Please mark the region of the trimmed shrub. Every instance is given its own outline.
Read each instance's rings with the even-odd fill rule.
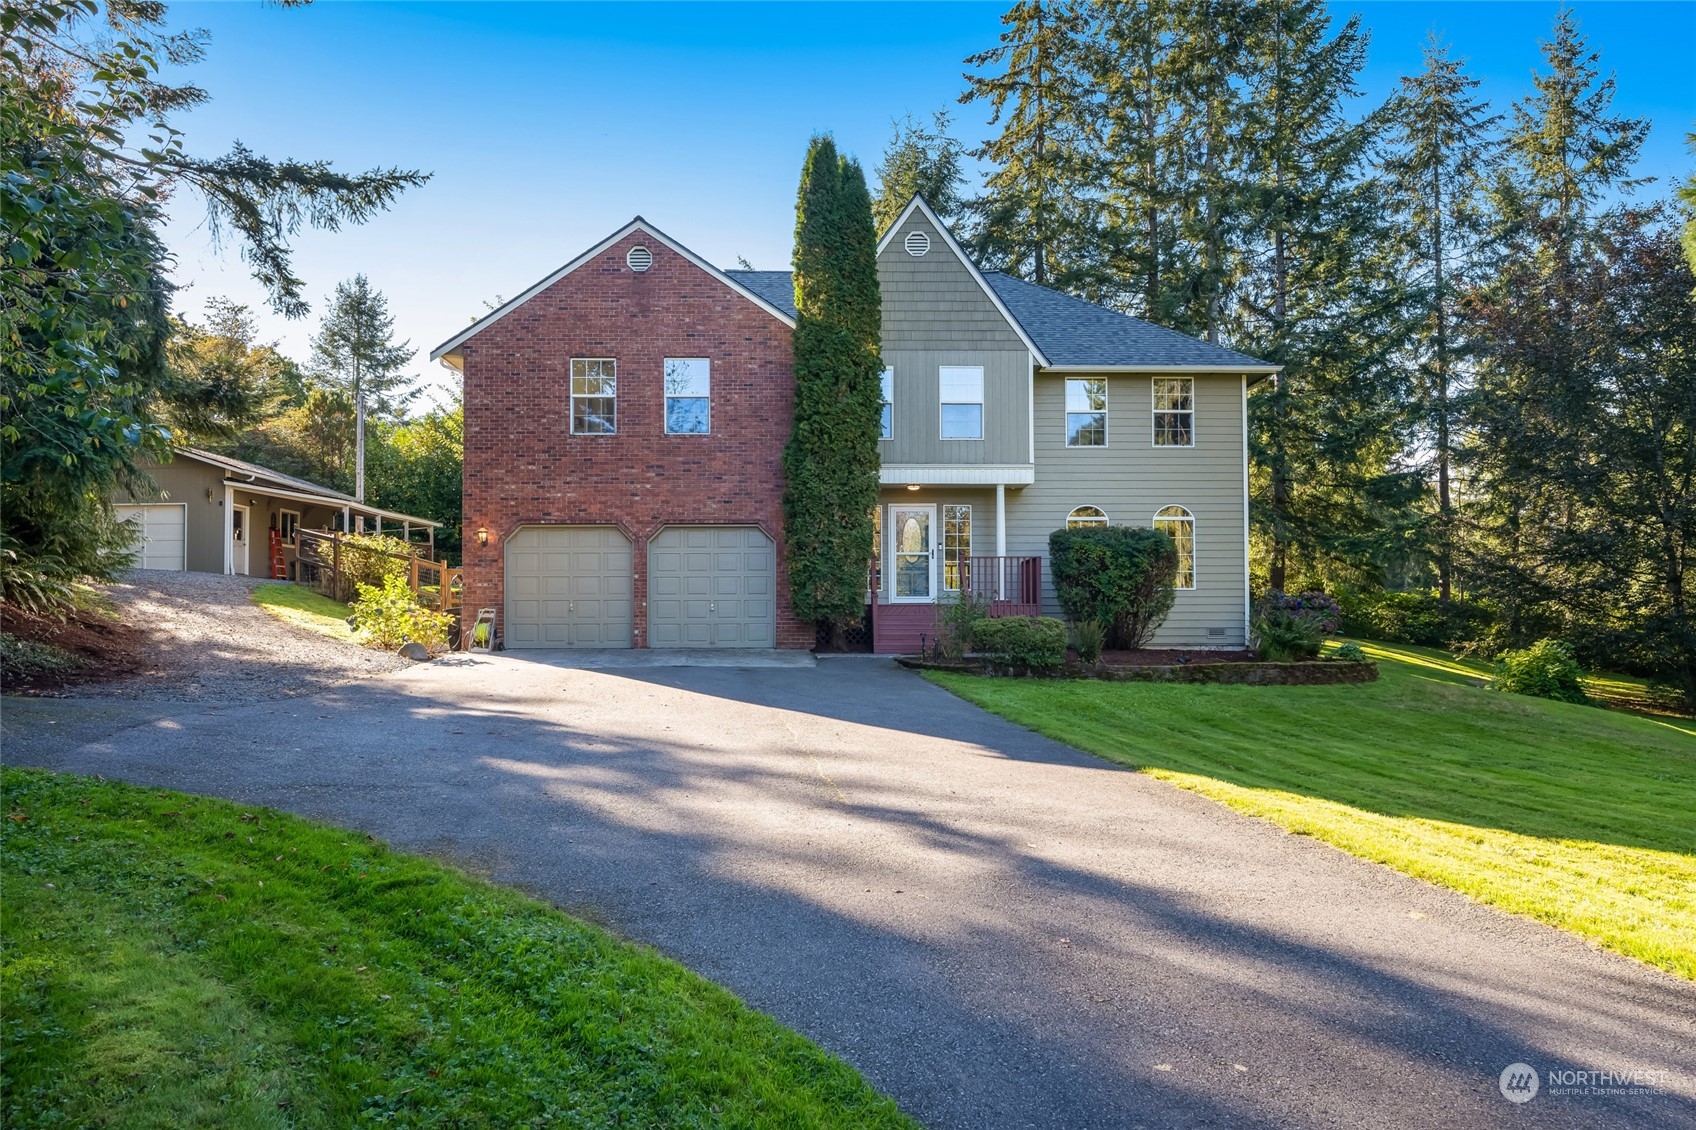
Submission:
[[[1057,670],[1063,665],[1067,647],[1066,624],[1054,618],[1024,616],[989,619],[977,626],[976,633],[978,650],[992,663],[1006,666],[1019,671],[1041,672]]]
[[[1088,664],[1094,664],[1099,660],[1104,647],[1106,634],[1102,624],[1096,621],[1087,620],[1073,623],[1071,627],[1072,640],[1081,661]]]
[[[1337,602],[1324,592],[1307,592],[1292,596],[1273,589],[1256,606],[1252,630],[1254,645],[1261,658],[1272,662],[1318,657],[1325,635],[1336,633],[1343,619]]]
[[[1143,647],[1168,614],[1174,602],[1177,550],[1168,534],[1149,528],[1124,526],[1095,526],[1054,531],[1049,538],[1050,570],[1059,604],[1073,623],[1094,622],[1104,626],[1107,646],[1132,649]]]
[[[1359,644],[1353,641],[1349,641],[1340,645],[1333,654],[1333,658],[1351,662],[1364,663],[1368,661],[1368,657]]]
[[[1504,653],[1497,666],[1494,688],[1501,691],[1578,704],[1589,702],[1580,682],[1582,672],[1570,646],[1562,641],[1545,638],[1528,648]]]
[[[454,618],[421,607],[403,577],[387,577],[381,588],[370,585],[359,586],[359,599],[353,606],[353,623],[367,645],[394,651],[408,641],[416,641],[434,652],[447,648],[449,626]]]

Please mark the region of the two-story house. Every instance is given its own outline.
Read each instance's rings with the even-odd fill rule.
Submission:
[[[791,419],[793,290],[788,272],[718,270],[639,218],[433,351],[465,376],[466,609],[495,608],[508,647],[808,647],[814,631],[789,611],[782,555],[781,456]],[[1006,275],[980,271],[926,204],[916,199],[883,237],[877,255],[883,299],[884,412],[878,530],[868,603],[876,651],[910,651],[935,628],[937,603],[968,589],[1002,612],[1059,613],[1044,560],[1050,532],[1077,523],[1159,525],[1180,546],[1179,594],[1155,644],[1199,648],[1244,646],[1248,615],[1246,395],[1274,366]]]

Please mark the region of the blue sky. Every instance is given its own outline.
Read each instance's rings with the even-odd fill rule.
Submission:
[[[432,171],[434,179],[367,226],[300,236],[295,260],[317,308],[337,281],[362,270],[390,299],[400,335],[419,348],[418,373],[437,380],[427,352],[501,295],[513,295],[639,213],[713,262],[732,267],[740,254],[762,269],[787,267],[799,165],[810,133],[827,129],[872,172],[898,116],[953,107],[959,136],[972,143],[986,135],[982,108],[956,106],[965,56],[994,44],[1006,4],[367,3],[326,0],[296,11],[234,1],[172,3],[171,23],[210,31],[208,58],[188,74],[213,100],[176,121],[195,153],[223,152],[236,138],[267,156],[325,159],[347,169],[394,165]],[[1422,44],[1432,29],[1445,35],[1501,109],[1525,93],[1558,6],[1550,1],[1380,2],[1332,5],[1339,16],[1359,11],[1373,34],[1365,91],[1374,104],[1419,63]],[[1654,123],[1640,170],[1665,185],[1692,169],[1682,141],[1696,120],[1691,44],[1696,42],[1696,2],[1580,2],[1575,5],[1583,28],[1619,81],[1616,110]],[[166,239],[178,258],[179,308],[194,317],[209,296],[226,295],[256,307],[265,336],[302,358],[317,315],[293,323],[270,314],[232,247],[212,247],[197,200],[176,200]]]

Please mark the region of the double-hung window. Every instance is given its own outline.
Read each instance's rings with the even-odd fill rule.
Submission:
[[[667,358],[664,362],[665,430],[668,434],[708,434],[710,430],[710,360],[703,358]]]
[[[946,504],[943,508],[943,589],[949,591],[959,591],[970,567],[969,560],[971,553],[971,506],[966,504]]]
[[[881,375],[881,394],[882,404],[881,408],[880,439],[893,439],[893,408],[894,374],[893,368],[884,368]]]
[[[1066,445],[1070,447],[1107,446],[1107,382],[1105,378],[1087,378],[1065,380]]]
[[[1194,447],[1194,378],[1181,378],[1154,378],[1153,383],[1153,442],[1155,446]]]
[[[984,369],[980,366],[942,366],[939,370],[940,400],[940,439],[981,440],[984,436]]]
[[[292,546],[296,544],[298,530],[300,523],[300,515],[298,511],[284,509],[279,511],[279,528],[280,538],[283,544]]]
[[[571,430],[572,434],[601,435],[616,434],[616,359],[573,358],[571,362]]]

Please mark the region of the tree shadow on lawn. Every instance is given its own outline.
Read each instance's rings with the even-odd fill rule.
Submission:
[[[868,721],[850,717],[817,755],[806,737],[753,739],[713,716],[712,699],[736,684],[756,704],[812,712],[813,693],[783,694],[771,682],[812,672],[764,671],[749,681],[721,671],[644,672],[658,710],[680,722],[674,738],[656,737],[652,717],[610,723],[597,709],[610,684],[570,672],[542,716],[531,700],[494,689],[469,706],[432,701],[391,682],[347,688],[309,703],[276,703],[146,726],[53,759],[57,766],[285,808],[458,861],[655,945],[845,1057],[918,1118],[940,1125],[1297,1125],[1327,1119],[1493,1126],[1502,1114],[1494,1074],[1511,1061],[1595,1069],[1577,1050],[1601,1049],[1656,1066],[1673,1059],[1696,1074],[1683,989],[1621,963],[1602,966],[1576,947],[1520,955],[1537,970],[1503,994],[1498,968],[1457,973],[1437,945],[1402,954],[1394,940],[1418,928],[1390,913],[1365,936],[1352,936],[1346,906],[1334,932],[1153,880],[1143,860],[1183,847],[1131,827],[1112,857],[1062,863],[1029,841],[1053,837],[1042,808],[1006,803],[991,822],[962,819],[944,785],[837,768],[835,780],[808,763],[917,731],[947,744],[935,756],[1040,762],[1058,773],[1089,773],[1106,809],[1133,798],[1137,780],[977,711],[905,673],[869,680]],[[1545,1126],[1679,1125],[1670,1098],[1623,1097],[1544,1109]],[[1255,832],[1244,845],[1213,844],[1201,867],[1251,867]],[[1304,874],[1266,875],[1263,894],[1303,887]],[[901,726],[914,704],[929,708],[919,731]],[[1306,844],[1320,870],[1344,863]]]

